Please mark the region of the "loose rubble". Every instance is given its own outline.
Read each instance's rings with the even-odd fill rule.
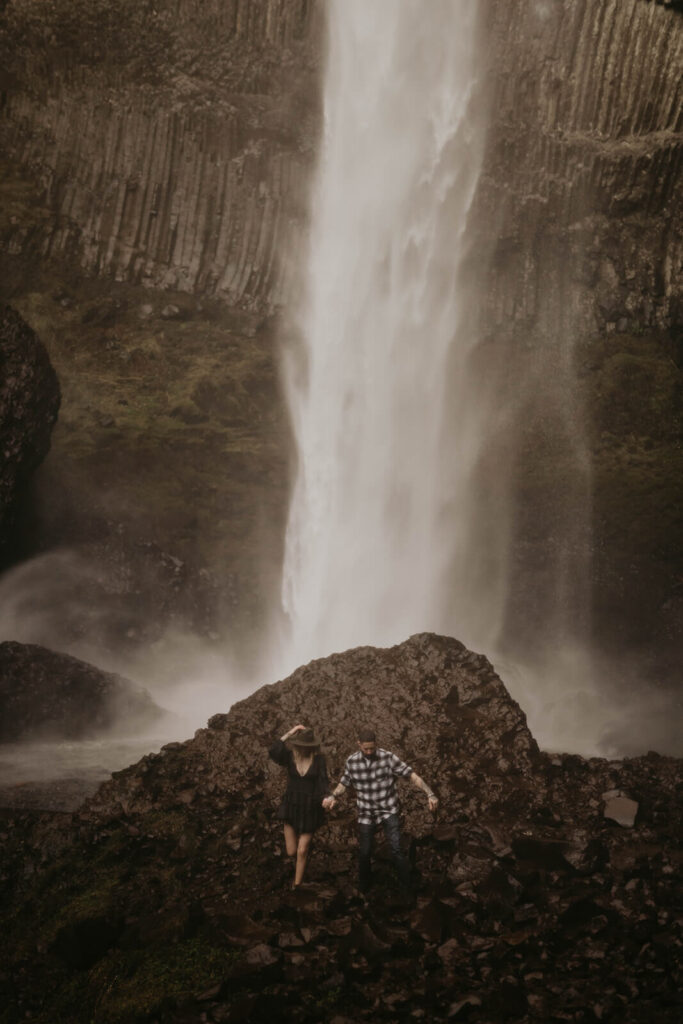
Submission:
[[[57,419],[60,402],[60,386],[46,350],[32,329],[12,307],[0,304],[0,363],[2,370],[0,381],[0,441],[2,456],[0,463],[0,520],[3,524],[3,534],[0,538],[0,551],[8,545],[9,528],[16,517],[16,502],[32,473],[48,452],[52,430]]]

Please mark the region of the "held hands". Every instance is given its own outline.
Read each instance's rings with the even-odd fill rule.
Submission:
[[[428,808],[431,813],[435,813],[438,807],[439,803],[438,798],[432,793],[428,798]]]
[[[324,798],[322,802],[322,807],[326,810],[330,810],[336,802],[336,798],[331,795]]]

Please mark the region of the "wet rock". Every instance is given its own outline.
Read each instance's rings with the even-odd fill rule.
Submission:
[[[121,934],[101,933],[97,972],[116,971],[124,952],[151,964],[172,963],[179,947],[217,958],[216,977],[201,973],[189,1002],[170,998],[163,1024],[202,1020],[274,1019],[285,1004],[294,1024],[342,1018],[369,1020],[573,1021],[628,1020],[630,1024],[679,1024],[681,1005],[678,963],[683,946],[683,925],[677,912],[683,782],[680,761],[650,756],[620,761],[546,756],[537,751],[520,712],[489,665],[451,639],[421,634],[390,650],[364,648],[319,660],[238,703],[185,743],[173,743],[112,778],[79,812],[61,823],[14,815],[2,829],[0,889],[13,935],[49,933],[56,907],[61,928],[79,928],[73,908],[101,882],[101,864],[127,922]],[[356,720],[374,720],[394,749],[415,763],[443,798],[437,823],[429,817],[418,792],[401,785],[406,836],[410,834],[416,872],[416,906],[401,898],[390,861],[376,857],[375,885],[365,900],[353,888],[356,865],[355,815],[349,800],[315,835],[305,887],[291,892],[291,868],[275,855],[282,829],[273,816],[284,786],[280,771],[266,759],[269,744],[304,709],[322,733],[333,778],[355,743]],[[42,946],[29,958],[7,944],[1,950],[11,968],[14,988],[0,989],[12,1012],[21,998],[24,1013],[47,964],[61,963],[55,998],[63,1001],[90,984],[64,933],[62,955]],[[616,790],[638,794],[651,810],[635,831],[614,826],[601,813],[600,796]],[[65,897],[43,900],[44,884],[64,884],[54,866],[78,879]],[[501,757],[513,770],[500,773]],[[192,791],[189,804],[178,797]]]
[[[605,818],[616,822],[624,827],[633,827],[635,823],[639,807],[638,803],[619,791],[615,790],[602,794],[602,798],[605,802],[603,814]]]
[[[167,714],[154,703],[148,693],[122,677],[106,672],[78,659],[34,645],[26,645],[8,641],[0,644],[0,742],[40,738],[80,738],[99,735],[123,723],[127,732],[146,729]]]
[[[412,930],[423,938],[426,942],[436,944],[442,941],[445,927],[443,906],[439,901],[432,900],[418,908],[412,916],[410,924]]]
[[[457,939],[451,938],[437,948],[437,954],[440,959],[446,968],[454,968],[462,956],[462,946]]]
[[[160,314],[162,319],[169,320],[178,319],[182,318],[183,314],[181,310],[177,305],[171,304],[167,304],[162,309]]]
[[[60,402],[60,390],[58,381],[45,349],[35,333],[15,310],[8,306],[0,306],[0,361],[3,367],[0,382],[0,524],[5,519],[2,544],[7,544],[9,537],[8,531],[18,497],[35,469],[41,462],[49,450],[51,433],[57,418]]]
[[[467,996],[463,999],[451,1004],[448,1009],[448,1019],[457,1021],[460,1020],[466,1020],[469,1016],[471,1010],[482,1005],[482,999],[477,995],[473,994]]]
[[[567,848],[567,843],[560,840],[537,839],[533,837],[520,837],[512,842],[512,849],[518,860],[546,870],[562,871],[571,870],[571,866],[564,855]]]
[[[281,958],[281,954],[270,946],[266,944],[262,943],[250,948],[246,953],[243,960],[248,964],[258,968],[270,966],[278,962]]]
[[[150,945],[157,945],[164,942],[176,942],[191,934],[197,922],[197,913],[187,904],[179,902],[169,904],[156,913],[144,916],[136,924],[134,930],[136,944]]]
[[[356,949],[360,953],[369,958],[381,957],[389,952],[391,947],[390,944],[381,939],[369,924],[364,920],[354,926],[350,934],[350,940],[352,947]]]

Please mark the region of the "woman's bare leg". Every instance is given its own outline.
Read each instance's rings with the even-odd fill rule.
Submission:
[[[299,836],[296,854],[297,853],[294,886],[301,884],[305,872],[312,835],[304,833]]]
[[[293,827],[287,823],[284,823],[284,836],[286,852],[289,857],[295,857],[297,853],[298,841],[298,837]]]

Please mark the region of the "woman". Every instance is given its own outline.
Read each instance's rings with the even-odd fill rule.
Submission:
[[[269,751],[270,758],[278,764],[287,769],[288,781],[286,792],[277,812],[277,817],[284,822],[284,836],[287,855],[296,858],[295,876],[292,888],[296,889],[303,880],[313,832],[326,820],[321,802],[328,792],[329,784],[325,757],[319,751],[319,743],[311,730],[299,724],[293,727],[278,740]]]

